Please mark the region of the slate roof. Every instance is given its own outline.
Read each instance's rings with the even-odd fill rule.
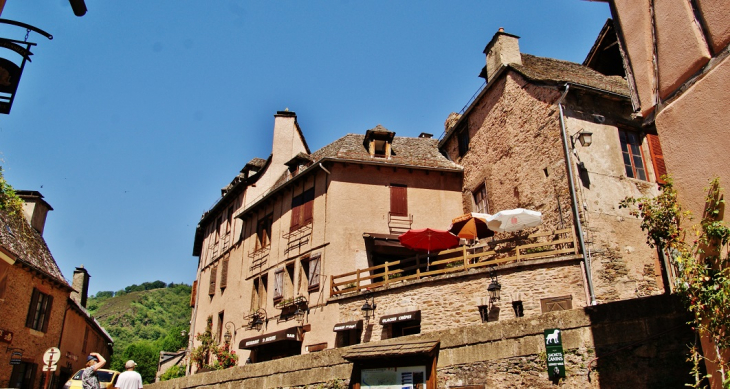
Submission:
[[[365,135],[357,134],[348,134],[311,154],[315,163],[325,158],[355,161],[372,162],[388,165],[408,165],[416,167],[462,170],[461,166],[449,160],[438,151],[438,139],[428,138],[394,137],[392,144],[392,154],[390,159],[371,157],[363,145]]]
[[[521,54],[523,65],[511,64],[509,66],[530,80],[557,83],[569,83],[582,85],[614,93],[628,97],[630,96],[629,87],[627,81],[623,78],[619,76],[606,76],[586,66],[571,62],[549,58],[535,56],[525,53]]]
[[[250,166],[257,167],[261,168],[262,167],[265,165],[267,160],[265,159],[254,157],[245,165],[246,167]]]
[[[22,215],[10,215],[4,210],[0,210],[0,245],[16,256],[16,260],[26,265],[69,288],[68,284],[49,250],[43,237],[34,229],[30,225]]]

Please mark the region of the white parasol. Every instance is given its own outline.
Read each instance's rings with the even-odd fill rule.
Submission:
[[[486,219],[488,228],[496,232],[513,232],[540,225],[542,221],[540,212],[519,208],[516,209],[500,211]]]

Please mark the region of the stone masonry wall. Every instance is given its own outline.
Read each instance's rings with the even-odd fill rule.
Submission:
[[[455,327],[447,330],[383,341],[387,344],[407,339],[440,340],[440,349],[437,359],[437,387],[442,389],[468,385],[493,388],[635,388],[682,388],[691,378],[686,360],[686,345],[695,338],[686,324],[687,314],[674,296],[653,296],[647,298],[615,302],[583,308],[497,322]],[[207,388],[302,388],[333,387],[335,382],[348,384],[352,376],[353,365],[341,356],[348,348],[341,348],[200,374],[144,386],[149,389]],[[551,328],[561,328],[566,359],[566,378],[558,382],[551,382],[547,377],[543,331]]]

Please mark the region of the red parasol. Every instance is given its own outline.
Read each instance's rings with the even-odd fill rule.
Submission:
[[[424,229],[410,230],[399,236],[399,240],[404,247],[414,250],[427,251],[427,252],[444,250],[458,246],[460,239],[449,231],[426,228]]]
[[[487,225],[487,218],[491,216],[491,215],[483,213],[468,213],[453,219],[449,231],[459,237],[466,239],[480,239],[490,237],[494,235],[494,231],[490,230]]]

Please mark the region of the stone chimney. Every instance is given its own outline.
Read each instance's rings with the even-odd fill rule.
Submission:
[[[23,209],[25,217],[32,227],[42,235],[43,235],[44,227],[48,211],[53,210],[53,208],[43,199],[43,195],[37,191],[17,190],[16,193],[24,202]]]
[[[299,128],[297,121],[297,117],[295,113],[287,109],[284,111],[277,111],[274,123],[274,135],[272,149],[272,165],[279,167],[284,166],[290,160],[299,153],[309,154],[308,148]]]
[[[501,27],[485,48],[484,52],[486,55],[486,65],[479,76],[486,79],[488,84],[491,81],[497,71],[503,66],[511,64],[521,65],[522,63],[518,40],[518,36],[506,33]]]
[[[82,264],[81,266],[76,268],[73,274],[72,287],[74,290],[71,294],[71,298],[79,303],[84,309],[86,306],[88,294],[88,289],[90,276]]]

